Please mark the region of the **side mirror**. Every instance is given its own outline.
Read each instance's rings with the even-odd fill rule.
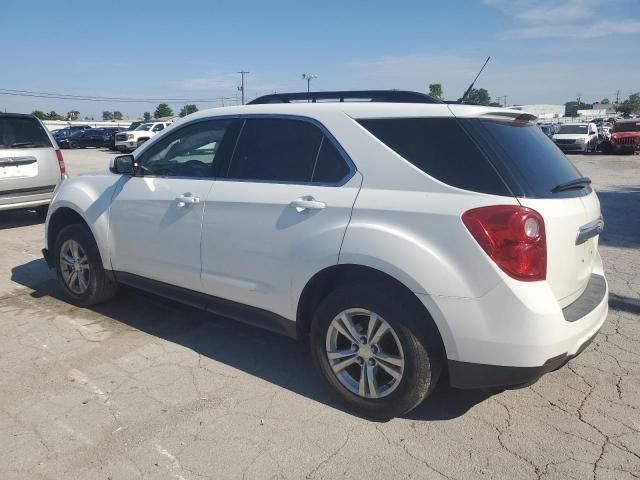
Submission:
[[[131,155],[123,155],[115,157],[111,160],[110,170],[112,173],[124,175],[134,175],[135,171],[134,157]]]

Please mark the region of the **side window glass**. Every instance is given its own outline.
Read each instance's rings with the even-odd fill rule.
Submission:
[[[139,164],[142,175],[151,176],[211,177],[217,150],[230,124],[230,120],[214,120],[192,124],[177,130],[149,149],[143,156]]]
[[[323,135],[319,128],[310,123],[298,120],[288,119],[259,119],[254,118],[246,120],[242,129],[234,155],[231,162],[227,176],[231,179],[282,182],[298,182],[303,183],[310,182]]]
[[[345,178],[350,169],[342,156],[332,142],[328,138],[323,137],[320,149],[312,178],[312,182],[325,183],[336,183]]]
[[[152,131],[155,132],[156,132],[160,131],[164,129],[164,125],[160,124],[159,124],[155,126]]]

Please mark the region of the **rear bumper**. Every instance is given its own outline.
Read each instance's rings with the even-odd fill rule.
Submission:
[[[462,388],[497,387],[515,386],[532,383],[546,373],[559,367],[581,352],[598,332],[608,315],[608,286],[602,272],[601,261],[599,257],[590,281],[585,290],[574,302],[562,309],[547,282],[518,282],[508,278],[481,298],[460,298],[417,295],[431,314],[441,334],[446,350],[452,386]]]
[[[34,208],[40,206],[49,204],[53,196],[56,185],[48,185],[50,186],[4,191],[0,191],[0,211],[27,208]]]

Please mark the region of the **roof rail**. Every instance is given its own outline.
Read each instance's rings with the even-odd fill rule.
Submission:
[[[279,93],[261,96],[248,103],[252,105],[261,104],[286,103],[307,101],[313,103],[320,101],[334,101],[338,102],[353,101],[385,102],[406,103],[424,103],[431,104],[442,103],[442,101],[429,95],[418,92],[395,90],[363,90],[361,91],[337,91],[315,92],[283,93]]]

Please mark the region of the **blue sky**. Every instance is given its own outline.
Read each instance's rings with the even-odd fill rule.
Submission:
[[[240,69],[249,70],[246,90],[248,98],[275,91],[298,91],[307,88],[300,75],[305,71],[319,76],[311,85],[318,90],[373,88],[394,88],[426,91],[428,83],[442,82],[446,98],[458,99],[488,54],[493,58],[477,85],[488,89],[492,97],[506,95],[509,103],[563,103],[581,93],[584,101],[614,98],[618,88],[623,97],[640,90],[640,0],[527,0],[383,1],[255,1],[229,2],[188,0],[120,2],[0,0],[2,25],[0,88],[111,97],[199,99],[236,96]],[[83,115],[100,117],[103,110],[120,110],[132,118],[154,109],[155,104],[73,101],[0,95],[0,108],[20,112],[56,109],[60,114],[76,108]],[[219,104],[196,102],[201,109]],[[177,110],[183,102],[171,105]]]

